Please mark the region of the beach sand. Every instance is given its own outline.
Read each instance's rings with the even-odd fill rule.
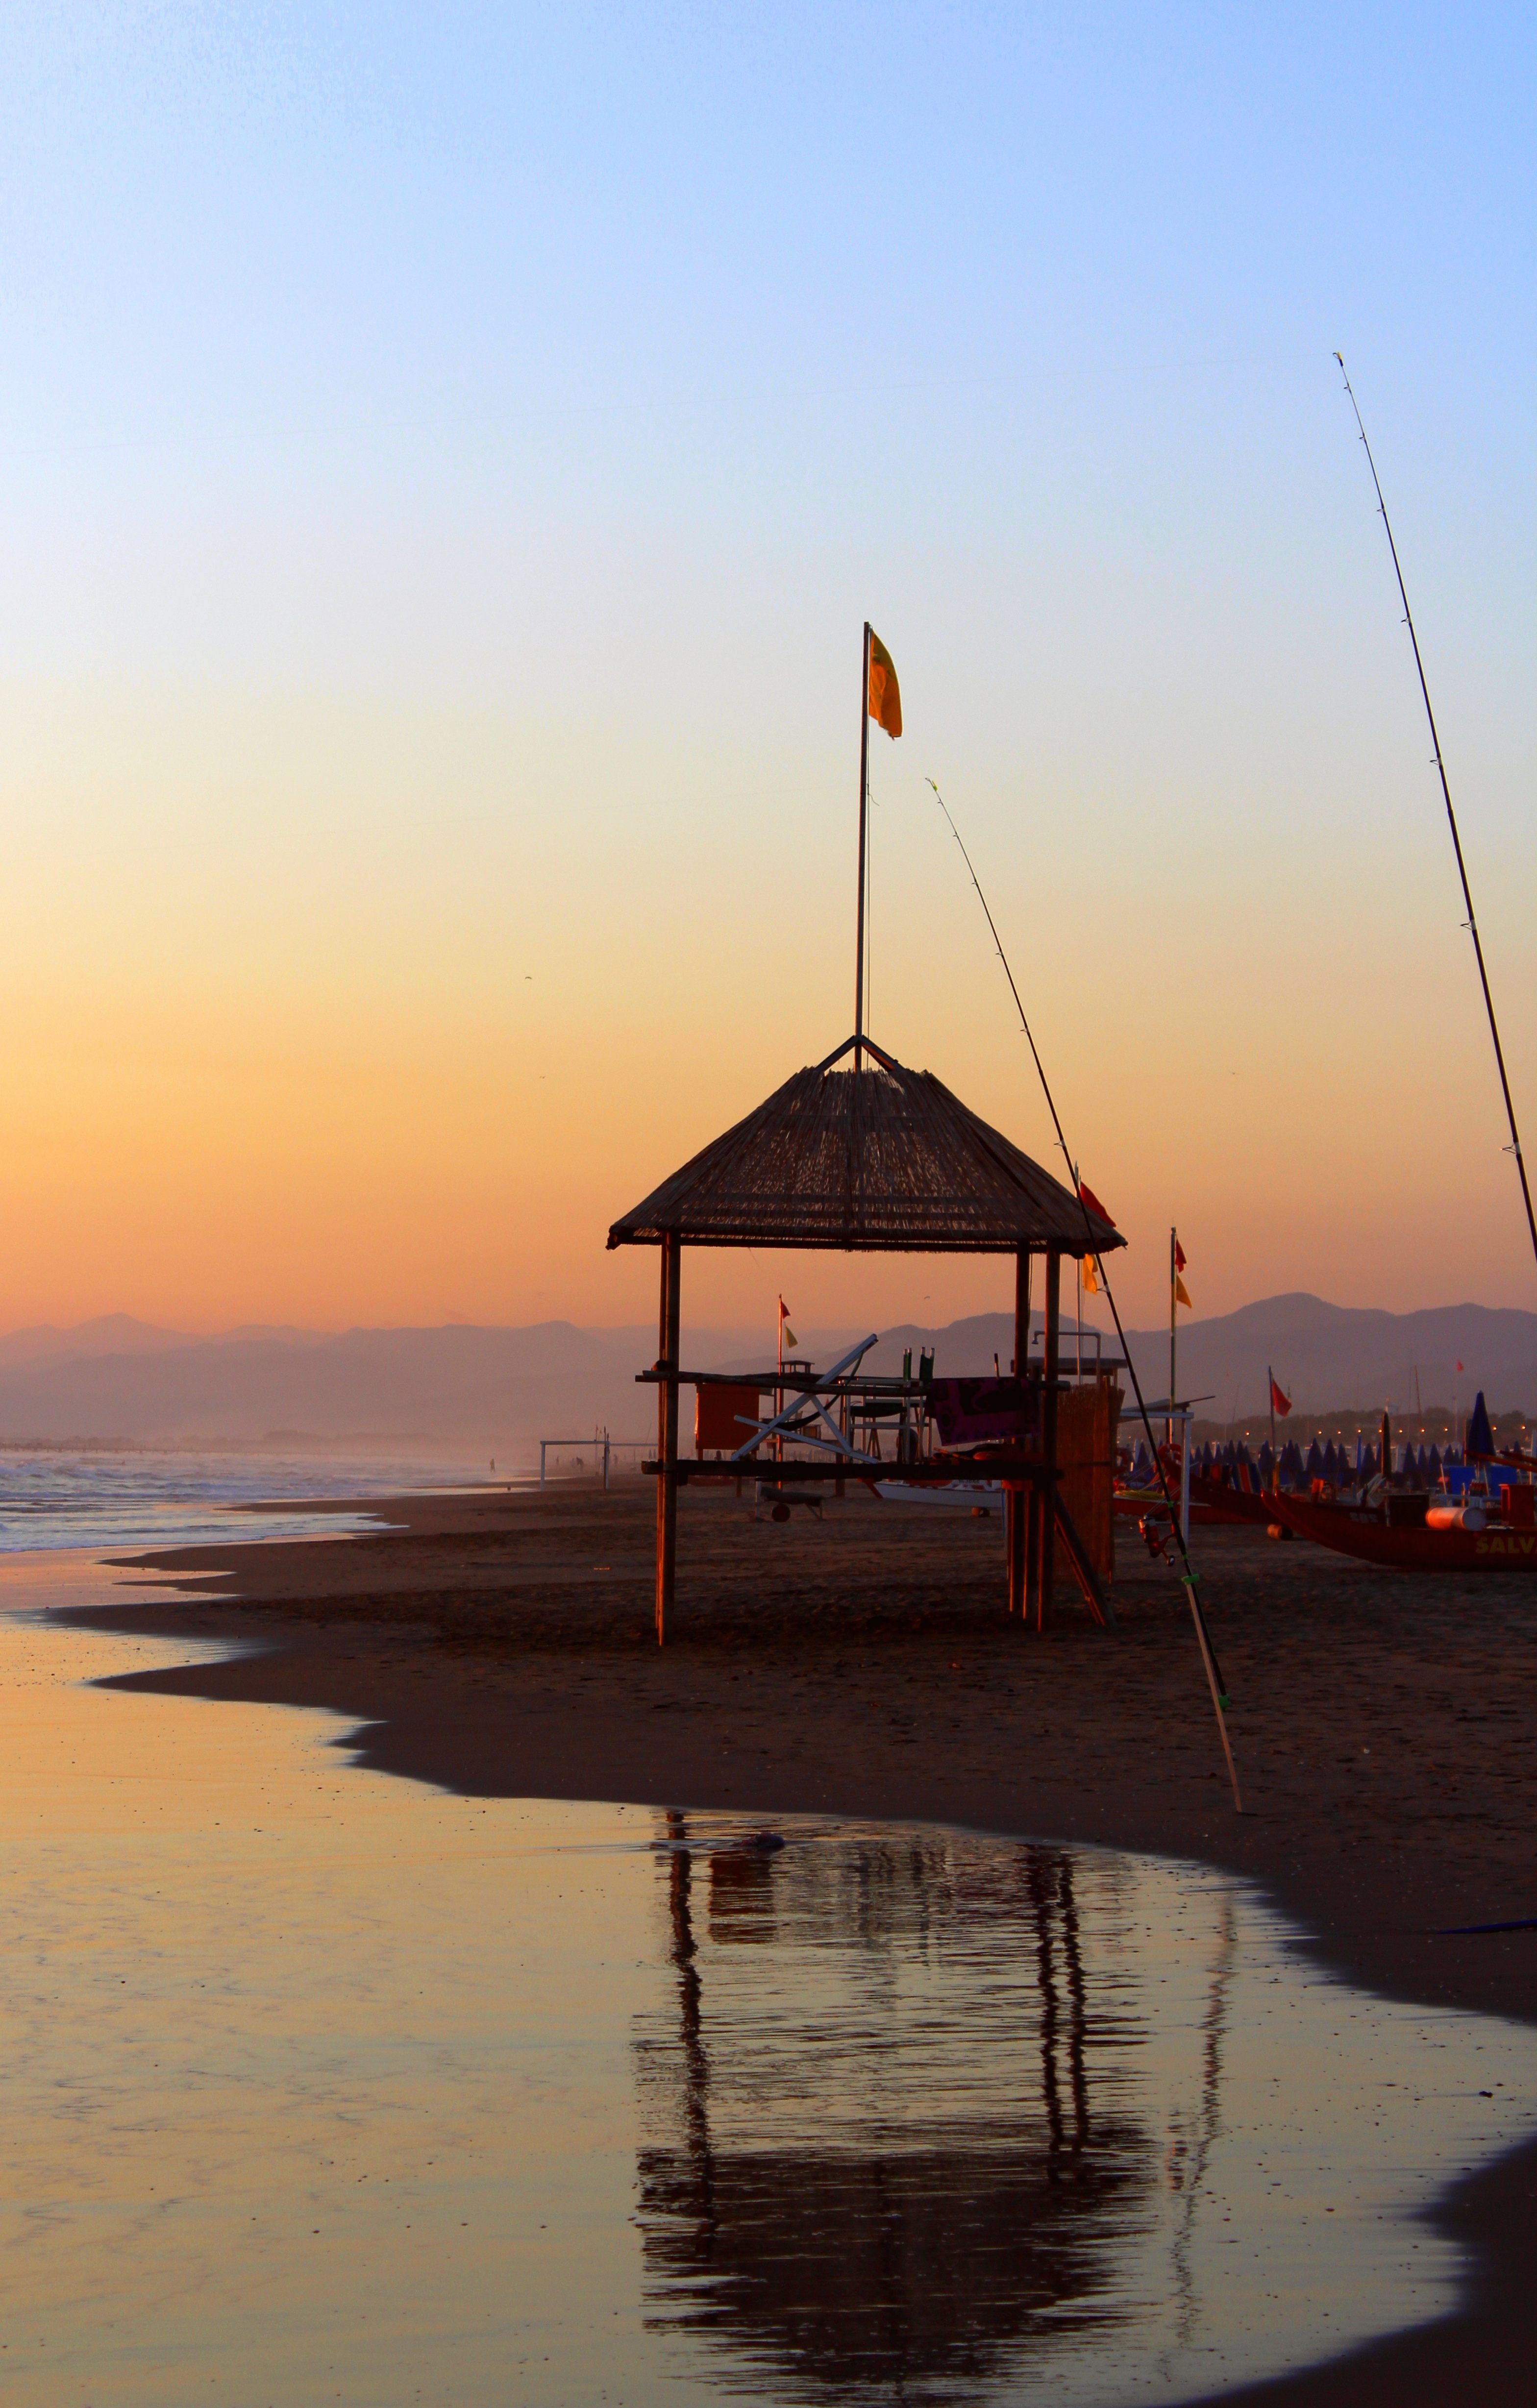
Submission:
[[[1503,1575],[1456,1582],[1398,1576],[1243,1529],[1197,1533],[1206,1607],[1232,1698],[1229,1724],[1246,1810],[1235,1814],[1183,1590],[1123,1532],[1113,1633],[1099,1632],[1061,1587],[1058,1626],[1042,1640],[1005,1615],[1001,1523],[934,1506],[881,1504],[860,1490],[816,1520],[758,1521],[728,1491],[685,1487],[680,1500],[678,1605],[664,1650],[654,1641],[652,1484],[630,1478],[606,1495],[591,1484],[409,1501],[388,1535],[192,1550],[135,1560],[180,1598],[133,1606],[126,1619],[146,1632],[253,1641],[262,1652],[128,1679],[163,1691],[332,1708],[363,1726],[354,1742],[367,1764],[471,1793],[947,1822],[1006,1834],[1099,1842],[1200,1859],[1249,1877],[1293,1919],[1321,1960],[1368,1987],[1402,1999],[1537,2019],[1537,1931],[1445,1938],[1444,1928],[1537,1914],[1537,1581]],[[1314,2403],[1527,2402],[1537,2365],[1537,2145],[1463,2183],[1437,2219],[1475,2249],[1478,2273],[1458,2315],[1314,2372],[1228,2397]],[[122,1628],[122,1607],[93,1619]]]

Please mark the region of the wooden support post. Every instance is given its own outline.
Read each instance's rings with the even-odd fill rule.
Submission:
[[[1092,1561],[1065,1503],[1058,1495],[1056,1510],[1056,1530],[1062,1540],[1068,1561],[1094,1619],[1102,1627],[1116,1627],[1113,1607],[1095,1570]]]
[[[1040,1498],[1040,1567],[1037,1606],[1037,1628],[1044,1632],[1051,1619],[1055,1550],[1056,1490],[1060,1297],[1061,1251],[1051,1247],[1046,1254],[1044,1312],[1045,1316],[1042,1417],[1043,1487]]]
[[[661,1251],[658,1373],[658,1455],[660,1469],[657,1476],[655,1612],[657,1644],[664,1644],[667,1617],[672,1606],[675,1589],[678,1453],[681,1238],[671,1234],[663,1237]]]
[[[1008,1606],[1009,1613],[1026,1616],[1031,1489],[1016,1486],[1005,1493]],[[1014,1369],[1016,1377],[1024,1378],[1027,1358],[1029,1329],[1029,1254],[1024,1249],[1016,1255]]]

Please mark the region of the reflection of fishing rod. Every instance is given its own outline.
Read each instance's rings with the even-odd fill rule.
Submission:
[[[1102,1258],[1095,1258],[1119,1339],[1183,1565],[1179,1577],[1185,1590],[1206,1672],[1237,1811],[1243,1813],[1238,1778],[1227,1730],[1223,1708],[1229,1702],[1215,1653],[1196,1592],[1197,1581],[1164,1463],[1160,1458],[1148,1412]],[[1092,1226],[1041,1061],[997,926],[969,853],[934,779],[927,780],[959,849],[984,914],[1027,1041],[1085,1224],[1085,1233],[1092,1250]]]
[[[1359,409],[1340,351],[1335,352],[1366,453],[1392,558],[1432,739],[1433,762],[1440,778],[1468,917],[1466,924],[1472,939],[1512,1141],[1509,1150],[1515,1156],[1534,1253],[1537,1256],[1537,1225],[1514,1108],[1463,854],[1422,661],[1399,558],[1380,484]]]
[[[1181,2339],[1187,2346],[1194,2335],[1195,2298],[1189,2265],[1189,2252],[1198,2204],[1213,2144],[1220,2128],[1219,2085],[1222,2067],[1221,2049],[1236,1940],[1236,1915],[1230,1893],[1224,1899],[1220,1950],[1213,1971],[1206,2014],[1203,2020],[1201,2104],[1196,2150],[1184,2184],[1185,2207],[1171,2248],[1181,2307]]]

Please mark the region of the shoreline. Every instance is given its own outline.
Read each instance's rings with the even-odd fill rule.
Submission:
[[[817,1523],[757,1524],[726,1496],[682,1492],[678,1615],[661,1652],[650,1626],[651,1486],[625,1482],[607,1495],[594,1486],[392,1499],[389,1530],[319,1541],[237,1541],[117,1559],[117,1570],[155,1574],[156,1598],[62,1611],[62,1618],[158,1636],[240,1641],[238,1656],[122,1676],[113,1686],[331,1709],[353,1725],[341,1745],[368,1766],[464,1792],[925,1823],[1196,1859],[1243,1878],[1282,1913],[1314,1962],[1379,1995],[1537,2021],[1537,1931],[1452,1939],[1445,1926],[1508,1919],[1535,1910],[1537,1583],[1507,1577],[1417,1583],[1243,1530],[1199,1533],[1205,1603],[1234,1697],[1229,1721],[1247,1811],[1235,1817],[1184,1599],[1171,1575],[1120,1540],[1119,1633],[1097,1633],[1070,1598],[1044,1641],[1002,1613],[999,1523],[851,1500]],[[1310,2371],[1220,2396],[1314,2407],[1529,2398],[1537,2320],[1526,2273],[1537,2246],[1537,2140],[1452,2187],[1432,2216],[1471,2256],[1469,2293],[1456,2313]]]

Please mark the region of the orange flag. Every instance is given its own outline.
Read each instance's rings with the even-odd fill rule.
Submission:
[[[869,667],[869,712],[893,739],[899,738],[902,732],[901,706],[897,674],[889,653],[872,629],[870,635],[870,652]]]
[[[1191,1310],[1191,1300],[1182,1278],[1176,1273],[1174,1286],[1176,1302]]]

